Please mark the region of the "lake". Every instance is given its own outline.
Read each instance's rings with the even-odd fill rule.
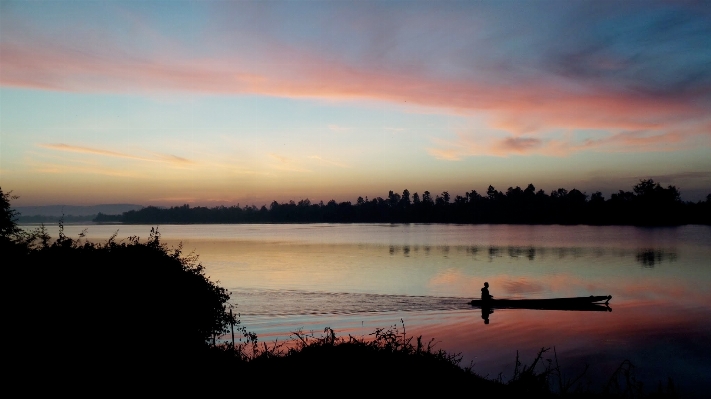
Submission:
[[[475,372],[493,377],[511,378],[518,350],[522,362],[530,364],[541,347],[553,348],[566,377],[575,377],[589,364],[590,368],[580,381],[598,391],[625,359],[635,365],[635,377],[651,390],[671,378],[683,396],[704,396],[711,387],[711,226],[648,228],[609,226],[449,225],[395,224],[274,224],[270,225],[166,225],[159,228],[163,242],[173,246],[182,241],[185,252],[197,252],[211,279],[232,292],[231,300],[244,325],[264,342],[285,341],[297,330],[320,336],[326,326],[334,329],[339,336],[366,336],[376,329],[404,323],[407,334],[436,340],[436,348],[462,353],[462,367],[473,363]],[[467,302],[478,297],[485,280],[495,298],[542,298],[599,295],[612,295],[609,312],[497,309],[485,325],[481,310],[472,308]],[[118,230],[118,239],[134,235],[148,237],[151,226],[131,225],[67,225],[64,232],[75,239],[84,228],[88,240],[102,242]],[[49,226],[53,238],[57,236],[56,226]]]

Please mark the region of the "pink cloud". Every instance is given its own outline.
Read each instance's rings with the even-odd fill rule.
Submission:
[[[508,152],[525,153],[537,148],[541,146],[543,142],[542,140],[536,138],[526,137],[510,137],[501,141],[499,145],[504,152]]]
[[[569,88],[559,82],[544,79],[519,81],[515,84],[453,76],[439,77],[414,69],[405,73],[386,69],[356,66],[305,50],[298,51],[271,43],[261,57],[250,63],[236,57],[187,59],[176,54],[150,58],[130,57],[108,48],[97,54],[69,49],[44,38],[21,45],[5,42],[0,45],[0,85],[48,90],[87,92],[143,92],[176,91],[189,93],[254,95],[335,100],[376,100],[405,105],[412,105],[467,115],[487,115],[492,128],[507,132],[509,137],[487,138],[474,144],[473,140],[452,142],[450,146],[429,149],[430,154],[441,159],[455,160],[474,154],[504,155],[523,154],[567,155],[573,152],[594,149],[601,151],[636,151],[663,150],[667,144],[682,145],[695,133],[677,128],[688,121],[701,121],[707,126],[699,128],[708,134],[708,110],[693,98],[663,97],[613,91],[603,87]],[[553,129],[595,129],[608,131],[608,136],[580,143],[540,136]]]
[[[582,140],[577,140],[571,135],[552,138],[513,135],[501,138],[488,135],[482,135],[475,132],[458,132],[454,140],[433,140],[434,146],[428,149],[429,154],[436,158],[444,160],[457,161],[469,156],[488,155],[492,156],[527,155],[540,155],[564,157],[583,151],[614,152],[618,153],[649,152],[666,152],[689,148],[695,145],[694,138],[707,136],[706,132],[693,129],[668,131],[651,129],[638,131],[625,131],[616,133],[602,132],[598,133],[599,138],[593,138]]]

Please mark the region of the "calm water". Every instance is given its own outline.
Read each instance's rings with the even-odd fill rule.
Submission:
[[[366,336],[376,328],[404,323],[408,334],[437,339],[437,347],[463,354],[462,366],[474,362],[474,370],[482,375],[511,377],[517,349],[524,363],[530,363],[540,347],[555,347],[559,362],[570,378],[590,364],[584,381],[598,390],[625,358],[636,366],[636,377],[652,390],[670,376],[685,396],[702,396],[711,389],[711,227],[705,226],[658,228],[569,226],[415,225],[308,225],[161,225],[162,240],[172,246],[182,241],[185,251],[196,251],[211,278],[230,290],[243,324],[266,342],[283,341],[295,330],[320,334],[327,325],[341,335]],[[542,311],[538,310],[495,310],[486,326],[479,310],[466,305],[468,300],[479,296],[483,281],[489,281],[491,293],[498,298],[539,298],[612,294],[611,312]],[[104,241],[118,229],[118,237],[148,236],[150,226],[68,225],[64,231],[75,238],[86,227],[88,240]]]

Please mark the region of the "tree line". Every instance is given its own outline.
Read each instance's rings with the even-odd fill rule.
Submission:
[[[274,200],[269,206],[191,207],[187,204],[168,208],[151,206],[117,215],[98,214],[94,222],[120,222],[130,224],[248,223],[422,223],[503,224],[577,224],[600,225],[658,225],[711,224],[711,193],[704,200],[695,203],[681,201],[679,189],[670,185],[665,188],[651,179],[642,180],[629,191],[620,190],[606,199],[598,191],[589,195],[576,189],[568,190],[561,188],[548,193],[530,184],[524,189],[510,187],[505,191],[498,191],[491,185],[483,195],[474,190],[452,197],[447,191],[434,195],[428,191],[411,193],[407,188],[400,194],[390,190],[387,197],[365,198],[359,196],[355,203],[335,201],[312,203],[308,198],[281,204]]]

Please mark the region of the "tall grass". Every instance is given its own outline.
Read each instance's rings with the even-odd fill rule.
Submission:
[[[238,375],[242,378],[269,385],[269,391],[275,393],[294,393],[335,394],[347,392],[371,393],[379,396],[392,392],[416,395],[431,394],[439,396],[448,395],[515,395],[521,397],[582,397],[645,398],[650,397],[673,398],[678,396],[671,380],[665,387],[660,384],[657,390],[648,392],[635,378],[634,367],[630,361],[624,361],[605,386],[596,387],[583,383],[588,367],[575,376],[566,376],[562,371],[555,348],[541,348],[530,364],[523,364],[517,352],[513,375],[506,380],[501,373],[494,379],[475,374],[472,364],[461,367],[462,355],[435,348],[436,340],[423,341],[422,336],[408,336],[402,319],[400,324],[377,329],[366,337],[339,337],[334,330],[328,327],[319,335],[298,330],[292,333],[291,341],[268,344],[259,341],[257,335],[240,326],[241,341],[233,345],[230,341],[216,345],[211,349],[223,358],[222,364],[228,375]]]

